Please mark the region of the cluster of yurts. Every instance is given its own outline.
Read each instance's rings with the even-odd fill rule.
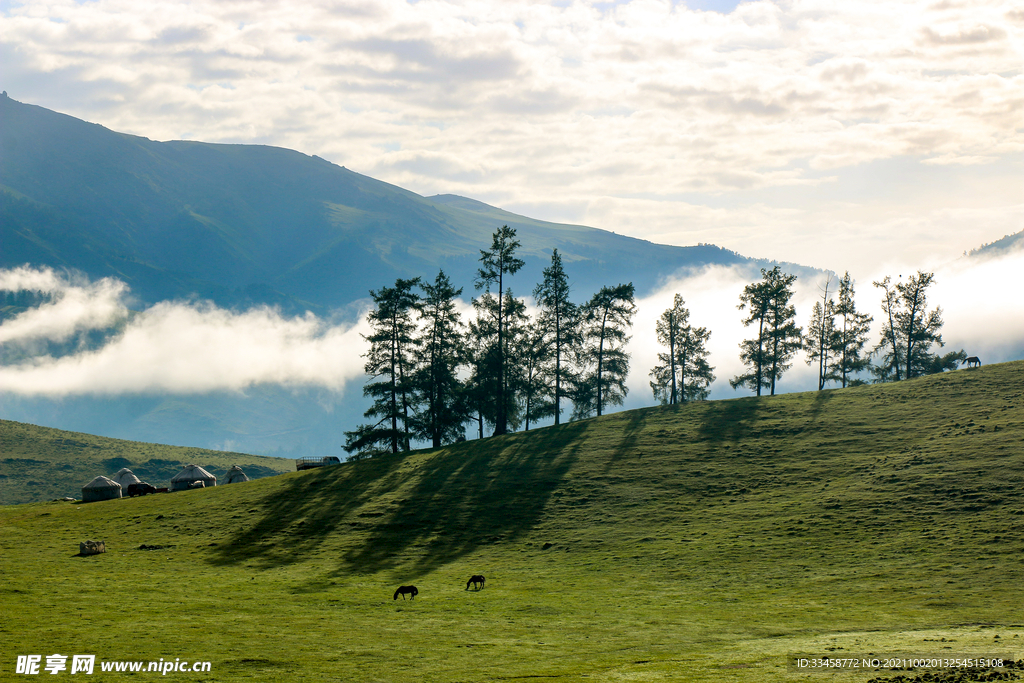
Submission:
[[[82,502],[89,502],[120,498],[123,492],[127,492],[129,486],[136,484],[144,484],[129,468],[123,468],[110,478],[103,476],[98,476],[82,488]],[[170,480],[169,491],[175,491],[216,486],[218,478],[201,467],[193,464],[189,464]],[[228,472],[224,483],[229,484],[248,481],[249,477],[235,464]]]

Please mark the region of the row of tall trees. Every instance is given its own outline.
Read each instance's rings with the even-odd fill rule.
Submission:
[[[817,385],[820,391],[830,381],[843,387],[864,382],[855,376],[869,369],[877,381],[894,381],[956,368],[967,357],[963,350],[940,355],[932,352],[933,345],[943,346],[941,309],[928,310],[926,289],[934,282],[934,274],[920,271],[906,281],[894,283],[888,276],[873,285],[883,290],[881,340],[869,354],[865,352],[873,317],[856,309],[854,284],[848,272],[839,280],[830,275],[820,289],[821,298],[815,302],[806,334],[796,324],[795,307],[791,304],[796,276],[783,273],[777,265],[770,270],[761,269],[762,279],[745,287],[738,308],[748,312],[743,325],[757,328],[757,337],[742,341],[740,358],[748,370],[729,381],[732,387],[746,386],[760,396],[763,389],[775,394],[777,380],[792,366],[791,360],[801,350],[807,351],[807,364],[818,364]],[[877,364],[870,363],[872,354],[880,358]]]
[[[491,249],[482,250],[475,285],[482,293],[472,301],[476,317],[464,324],[456,303],[463,290],[455,289],[442,269],[431,285],[418,279],[398,279],[394,286],[370,292],[376,308],[367,316],[372,332],[364,337],[370,344],[364,368],[370,379],[363,392],[374,401],[363,416],[371,420],[346,433],[346,451],[363,455],[408,450],[413,440],[429,441],[434,447],[462,439],[467,423],[475,423],[480,438],[488,425],[496,436],[552,416],[558,425],[567,402],[572,403],[572,419],[602,414],[609,405],[621,405],[628,391],[625,381],[629,371],[629,357],[625,350],[636,308],[632,283],[601,288],[584,306],[572,303],[569,281],[557,249],[533,293],[540,312],[531,320],[524,301],[516,297],[507,282],[524,264],[515,254],[520,245],[514,229],[504,226],[493,234]]]
[[[621,405],[626,397],[630,359],[626,349],[636,307],[632,283],[603,287],[584,305],[573,304],[568,276],[557,248],[533,293],[539,313],[531,320],[525,302],[515,296],[508,282],[525,263],[515,255],[520,245],[514,229],[504,226],[494,233],[490,249],[482,250],[475,285],[480,294],[472,301],[475,317],[464,323],[457,303],[463,289],[456,289],[442,269],[431,284],[417,278],[396,280],[395,285],[370,292],[376,307],[367,315],[371,330],[364,369],[370,377],[363,392],[374,401],[364,415],[370,421],[347,433],[346,451],[363,454],[409,450],[413,441],[426,441],[436,447],[464,438],[466,425],[473,422],[480,439],[488,426],[496,436],[552,418],[557,426],[562,420],[566,404],[572,404],[571,420],[602,414],[609,405]],[[820,288],[806,332],[797,325],[793,300],[796,277],[776,267],[761,270],[761,279],[744,287],[738,308],[746,313],[743,324],[757,333],[740,343],[740,356],[746,370],[730,380],[731,387],[772,394],[799,351],[806,351],[808,365],[817,364],[818,390],[833,381],[843,387],[864,382],[857,377],[869,369],[878,381],[893,381],[956,367],[967,356],[961,351],[939,356],[931,348],[943,345],[941,309],[928,309],[926,293],[935,276],[922,272],[895,284],[889,276],[873,284],[883,292],[881,340],[870,353],[865,350],[873,317],[857,310],[853,282],[848,272],[838,279],[830,275]],[[692,325],[682,295],[676,294],[672,305],[656,322],[655,335],[665,351],[658,354],[658,363],[650,372],[653,397],[668,405],[706,399],[716,375],[708,361],[710,330]]]

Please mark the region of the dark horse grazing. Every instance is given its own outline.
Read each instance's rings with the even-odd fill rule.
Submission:
[[[967,367],[980,367],[981,363],[980,358],[976,356],[970,356],[965,361]]]
[[[485,577],[482,575],[472,575],[466,585],[466,590],[469,590],[470,585],[472,585],[478,590],[483,588],[485,583]]]
[[[418,589],[414,586],[401,586],[395,591],[393,600],[397,600],[398,596],[402,595],[404,601],[405,599],[405,595],[411,595],[410,599],[414,599],[417,594],[418,596]]]

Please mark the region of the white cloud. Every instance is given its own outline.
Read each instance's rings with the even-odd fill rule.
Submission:
[[[19,268],[0,271],[0,290],[9,292],[30,291],[50,295],[48,301],[0,324],[0,344],[7,342],[38,339],[65,341],[81,331],[106,328],[127,315],[127,309],[121,300],[128,291],[124,283],[111,278],[105,278],[95,283],[85,283],[75,286],[68,279],[60,277],[51,269]]]
[[[62,357],[39,355],[13,365],[0,366],[0,390],[26,396],[113,395],[148,393],[192,394],[219,391],[241,391],[259,384],[318,387],[337,392],[364,384],[365,311],[356,325],[333,325],[311,314],[290,319],[267,307],[237,313],[201,303],[165,302],[128,316],[123,301],[128,289],[119,281],[72,282],[46,270],[0,270],[0,290],[34,289],[57,292],[80,303],[67,309],[46,303],[0,325],[5,343],[16,344],[44,337],[56,340],[68,339],[68,330],[97,329],[112,319],[123,327],[99,348],[73,351]],[[629,348],[632,357],[627,408],[653,404],[648,375],[662,349],[655,342],[655,322],[679,292],[691,312],[690,324],[710,329],[710,360],[717,376],[711,395],[717,399],[746,395],[745,390],[733,391],[727,381],[744,371],[738,356],[740,342],[752,333],[740,323],[744,314],[736,309],[743,287],[758,278],[757,272],[715,266],[667,282],[655,293],[638,301]],[[962,349],[990,363],[1019,358],[1024,346],[1024,307],[1013,285],[1024,267],[1024,249],[986,259],[966,258],[934,267],[935,283],[929,293],[929,308],[943,308],[945,352]],[[894,263],[869,271],[854,273],[858,309],[878,317],[880,296],[872,281],[911,275],[917,267]],[[809,390],[816,388],[816,369],[808,367],[801,352],[779,385],[779,392]],[[803,277],[797,281],[795,300],[798,323],[805,328],[821,282]],[[476,315],[468,301],[458,304],[464,323]],[[22,320],[44,320],[35,314],[49,306],[45,324],[29,325]],[[875,324],[869,346],[876,344],[880,328]],[[533,303],[528,301],[530,315],[537,315]],[[114,308],[118,314],[104,318]]]
[[[27,291],[49,294],[55,294],[65,291],[70,284],[69,279],[65,277],[61,277],[50,268],[35,268],[28,266],[23,266],[17,268],[0,270],[0,291],[12,292]]]
[[[1016,284],[1024,267],[1024,251],[1018,249],[991,259],[966,258],[936,269],[936,282],[929,302],[942,307],[944,321],[943,336],[947,350],[964,349],[970,355],[979,355],[986,363],[1018,359],[1024,351],[1024,307]]]
[[[239,391],[258,384],[301,385],[340,390],[347,382],[362,376],[365,325],[331,325],[311,314],[290,319],[267,307],[236,313],[204,303],[164,302],[130,316],[121,300],[128,288],[121,282],[106,279],[94,284],[71,284],[52,277],[52,272],[36,271],[36,279],[61,291],[61,299],[27,311],[0,326],[0,339],[15,344],[39,338],[63,341],[75,330],[104,328],[118,321],[124,327],[98,348],[76,351],[61,357],[43,355],[12,365],[0,366],[0,390],[23,395],[65,396],[86,394],[103,395],[139,393],[199,393],[224,390]],[[0,271],[0,282],[13,289],[17,281],[32,283],[31,272]]]

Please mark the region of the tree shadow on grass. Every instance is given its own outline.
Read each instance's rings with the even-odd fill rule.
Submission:
[[[403,454],[382,456],[366,460],[309,471],[289,481],[287,486],[253,503],[254,507],[248,510],[239,510],[238,530],[231,540],[218,546],[212,561],[216,565],[236,564],[251,561],[265,569],[303,561],[321,545],[349,515],[372,500],[384,489],[398,484],[402,479],[401,467],[405,459]]]
[[[763,406],[762,399],[755,397],[742,398],[707,402],[697,431],[700,438],[709,442],[737,441],[750,435],[761,411]]]
[[[644,431],[650,410],[631,410],[618,418],[625,423],[621,428],[622,438],[615,447],[606,466],[606,471],[612,469],[615,464],[627,456],[642,457],[642,453],[636,448],[639,438]]]
[[[405,577],[414,578],[450,563],[485,544],[510,542],[529,531],[540,519],[551,495],[580,456],[583,447],[580,437],[590,424],[584,422],[544,428],[531,433],[483,440],[470,449],[450,449],[425,462],[395,510],[383,521],[374,525],[364,543],[344,555],[341,572],[374,572],[402,566]]]
[[[825,409],[836,393],[836,389],[817,390],[810,411],[810,421],[812,425],[817,423],[820,419],[822,410]]]
[[[333,535],[343,536],[338,574],[371,573],[401,567],[405,577],[420,576],[453,561],[485,544],[510,541],[530,530],[540,518],[551,495],[580,454],[582,433],[587,429],[587,423],[572,423],[531,432],[458,444],[421,457],[388,455],[310,472],[289,482],[287,487],[259,501],[253,509],[240,515],[260,515],[255,521],[244,520],[234,538],[216,549],[212,562],[219,565],[250,562],[265,569],[301,562],[320,552],[322,546]]]

